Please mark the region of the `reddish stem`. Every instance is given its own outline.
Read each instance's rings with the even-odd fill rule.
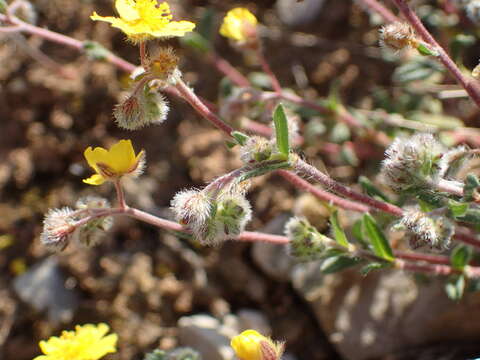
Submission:
[[[257,49],[257,56],[261,64],[263,70],[269,77],[271,81],[273,89],[279,95],[283,94],[282,93],[282,88],[278,80],[278,79],[272,70],[262,51],[260,46],[258,46]]]
[[[236,69],[227,61],[223,58],[217,55],[215,52],[212,51],[207,54],[207,58],[220,72],[224,74],[236,85],[240,87],[250,87],[250,81],[241,73]]]
[[[360,212],[367,212],[371,209],[366,205],[350,201],[346,199],[341,198],[333,194],[318,188],[306,181],[292,173],[288,171],[284,170],[277,170],[277,173],[291,183],[297,188],[306,191],[310,193],[319,199],[336,205],[344,209],[349,210]]]
[[[413,26],[416,31],[432,48],[438,52],[439,59],[455,78],[465,89],[475,103],[480,107],[480,87],[476,81],[476,80],[464,76],[460,70],[447,53],[437,42],[425,27],[414,11],[411,9],[406,0],[392,0],[409,23]]]
[[[178,80],[175,86],[179,93],[197,112],[209,121],[215,126],[230,136],[234,129],[223,121],[204,104],[188,86],[184,83],[182,79],[178,79]]]
[[[385,22],[389,23],[399,21],[399,20],[395,14],[394,14],[387,8],[376,0],[361,0],[365,6],[369,8],[377,13],[381,16],[382,16],[385,21]]]
[[[380,201],[358,192],[334,180],[314,167],[306,163],[303,160],[299,159],[294,164],[294,170],[298,172],[302,175],[317,181],[329,190],[337,193],[366,205],[372,208],[397,216],[403,216],[403,210],[395,205]]]
[[[450,258],[446,256],[427,254],[418,253],[414,253],[398,251],[394,251],[394,256],[397,258],[412,261],[421,261],[433,264],[450,265]]]

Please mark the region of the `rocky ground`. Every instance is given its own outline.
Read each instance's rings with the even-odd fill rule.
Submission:
[[[200,186],[239,165],[238,154],[225,148],[223,135],[202,120],[181,100],[169,97],[171,110],[167,121],[160,126],[129,132],[118,129],[112,119],[112,108],[123,95],[127,75],[107,63],[93,62],[68,48],[33,37],[0,35],[0,104],[0,359],[28,360],[39,354],[38,341],[77,324],[107,322],[120,337],[119,352],[108,359],[142,359],[142,354],[157,347],[166,349],[185,344],[201,350],[206,360],[225,360],[233,358],[227,340],[243,328],[255,328],[287,342],[286,359],[465,359],[479,353],[477,316],[480,297],[474,293],[455,304],[448,300],[439,281],[421,285],[412,276],[396,272],[375,273],[365,278],[353,270],[334,276],[320,276],[317,263],[294,264],[281,246],[227,242],[220,247],[206,248],[127,218],[117,218],[113,229],[100,245],[91,249],[71,247],[59,254],[50,254],[39,243],[43,214],[51,207],[72,206],[80,195],[98,194],[114,200],[112,186],[90,187],[80,180],[90,174],[82,154],[87,146],[106,145],[117,139],[131,138],[136,147],[147,150],[147,170],[141,178],[126,184],[127,200],[133,205],[168,218],[170,198],[183,187]],[[368,102],[366,94],[378,84],[388,84],[394,67],[375,56],[377,29],[362,9],[348,1],[304,1],[307,10],[294,8],[296,1],[267,1],[250,4],[265,26],[266,54],[282,83],[309,97],[325,96],[334,78],[338,81],[340,94],[350,105]],[[36,0],[37,24],[82,40],[94,39],[130,61],[137,62],[137,51],[118,31],[88,19],[94,9],[103,14],[111,13],[111,1]],[[325,220],[325,208],[306,196],[298,197],[294,189],[277,176],[256,180],[249,196],[255,210],[250,228],[280,234],[288,215],[314,207],[318,226]],[[201,96],[216,103],[221,77],[203,57],[173,40],[168,42],[179,50],[184,76]],[[214,11],[216,23],[238,1],[188,1],[170,1],[179,17],[195,20],[208,8]],[[260,71],[256,63],[233,50],[224,39],[216,38],[216,50],[245,73]],[[355,181],[359,172],[369,168],[368,162],[355,167],[338,162],[336,153],[325,160],[332,175],[345,182]],[[62,65],[60,71],[33,60],[26,48],[38,48]],[[302,150],[315,162],[321,151],[314,141]],[[382,159],[382,148],[376,150],[374,161]]]

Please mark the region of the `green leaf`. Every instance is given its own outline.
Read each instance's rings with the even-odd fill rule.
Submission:
[[[464,191],[464,199],[467,201],[472,201],[474,192],[480,187],[480,181],[476,175],[472,174],[468,174],[465,180]]]
[[[249,136],[241,132],[237,131],[233,131],[231,134],[231,135],[235,140],[238,144],[242,146],[246,144],[246,142],[249,138]]]
[[[277,162],[279,163],[270,164],[266,164],[264,167],[256,169],[250,171],[245,173],[238,177],[236,181],[239,183],[246,180],[251,178],[260,176],[275,170],[291,168],[289,167],[291,166],[289,162]]]
[[[234,148],[237,144],[236,142],[228,141],[229,140],[225,141],[225,145],[226,145],[228,149],[230,149]]]
[[[393,261],[394,259],[393,253],[390,247],[390,245],[382,230],[381,230],[373,217],[369,214],[365,214],[363,217],[363,222],[367,237],[368,237],[373,248],[374,253],[378,256],[388,261]]]
[[[367,194],[372,197],[377,197],[383,200],[383,201],[390,202],[390,200],[387,195],[386,195],[370,181],[367,177],[363,176],[360,176],[359,181],[360,184]]]
[[[453,268],[457,269],[458,270],[463,270],[464,267],[469,263],[472,258],[473,254],[471,247],[462,244],[455,246],[450,256],[450,260]]]
[[[469,208],[469,204],[467,203],[463,203],[456,201],[452,200],[448,200],[448,206],[452,214],[455,218],[459,217],[464,216]]]
[[[323,274],[330,274],[338,272],[350,267],[357,265],[362,259],[357,258],[353,258],[346,256],[342,255],[338,256],[330,257],[322,262],[320,270]]]
[[[377,262],[373,262],[364,266],[360,271],[360,273],[364,276],[368,275],[371,271],[378,270],[386,267],[390,265],[386,263]]]
[[[182,45],[185,46],[189,47],[198,51],[202,53],[206,53],[210,51],[211,45],[209,41],[204,37],[200,34],[196,32],[191,32],[186,34],[182,37],[180,39]]]
[[[106,60],[110,53],[107,49],[100,44],[94,41],[90,41],[88,40],[83,42],[83,48],[88,58],[94,60],[98,60],[102,61]]]
[[[333,228],[334,237],[337,243],[344,247],[348,247],[349,243],[345,234],[339,223],[338,216],[338,210],[336,210],[331,214],[330,218],[330,222]]]
[[[401,66],[396,68],[393,74],[392,78],[394,82],[406,83],[408,82],[427,79],[435,73],[443,70],[441,66],[436,63],[433,59],[427,58],[420,58],[417,60],[413,60],[408,62]]]
[[[447,295],[451,300],[458,301],[462,298],[465,288],[465,277],[462,275],[459,276],[451,277],[445,286],[445,290],[447,294]]]
[[[462,216],[457,217],[456,220],[469,223],[476,225],[480,225],[480,210],[478,209],[468,209],[464,215]]]
[[[276,141],[277,147],[279,152],[284,155],[288,158],[290,150],[289,146],[288,125],[288,121],[283,105],[279,104],[276,108],[274,112],[273,119],[275,127],[276,135]]]
[[[8,7],[8,5],[6,1],[4,0],[0,0],[0,13],[5,13]]]
[[[425,44],[421,43],[417,48],[418,52],[422,55],[425,56],[439,56],[439,55],[438,51],[435,50],[430,48],[430,47]]]

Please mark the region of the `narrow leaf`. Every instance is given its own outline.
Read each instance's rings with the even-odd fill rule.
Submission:
[[[360,176],[359,181],[360,184],[367,194],[371,196],[375,196],[387,202],[390,202],[390,200],[387,196],[366,177],[364,176]]]
[[[320,271],[324,274],[330,274],[338,272],[350,267],[357,265],[362,259],[347,257],[349,256],[334,256],[324,260],[321,266]]]
[[[331,214],[330,218],[330,222],[332,226],[335,240],[337,241],[337,243],[344,247],[348,247],[349,244],[346,236],[345,233],[341,227],[339,223],[338,216],[338,210],[336,210]]]
[[[439,52],[431,48],[425,44],[420,44],[417,48],[418,52],[422,55],[427,56],[439,56]]]
[[[458,270],[463,270],[464,267],[469,263],[472,258],[473,255],[471,247],[461,244],[454,248],[450,256],[450,260],[453,267]]]
[[[372,262],[364,266],[360,271],[360,273],[364,276],[368,275],[371,271],[372,271],[384,268],[389,265],[385,263],[376,262]]]
[[[374,218],[369,214],[365,214],[363,217],[363,222],[365,229],[367,237],[368,237],[373,248],[374,253],[378,256],[388,261],[393,261],[394,257],[388,241],[383,232],[378,226]]]
[[[288,125],[288,121],[283,105],[279,104],[276,108],[274,112],[273,119],[275,127],[276,135],[276,141],[277,147],[279,152],[287,157],[288,157],[290,149],[289,146]]]
[[[247,140],[248,140],[249,136],[241,132],[237,131],[233,131],[231,134],[231,135],[239,145],[244,146]]]
[[[452,214],[455,218],[458,217],[464,216],[467,212],[469,205],[468,203],[464,203],[452,200],[448,200],[448,206]]]

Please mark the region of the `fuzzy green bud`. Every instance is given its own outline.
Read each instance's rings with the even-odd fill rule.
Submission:
[[[77,234],[77,241],[82,245],[88,247],[92,247],[101,242],[107,232],[113,225],[113,217],[108,216],[106,217],[100,217],[92,220],[78,229]],[[106,209],[111,207],[108,200],[100,197],[92,196],[88,196],[79,199],[76,203],[76,208],[80,210],[87,209]]]
[[[144,86],[144,90],[136,91],[127,97],[114,108],[114,116],[119,127],[129,130],[135,130],[150,125],[163,123],[167,118],[169,107],[167,100],[160,94],[148,86]]]
[[[247,139],[245,143],[241,148],[240,156],[242,161],[247,164],[265,161],[269,159],[273,152],[274,147],[271,141],[262,137],[258,136],[252,136]]]
[[[399,223],[407,230],[407,235],[410,247],[413,249],[424,247],[428,247],[435,250],[442,251],[448,249],[450,243],[455,231],[454,223],[444,216],[427,214],[418,210],[405,210],[405,214]]]
[[[286,224],[285,229],[285,233],[289,240],[289,254],[294,257],[304,260],[318,259],[324,254],[328,247],[328,238],[318,232],[305,218],[293,217]]]
[[[438,162],[441,154],[444,150],[443,146],[430,134],[417,134],[409,139],[397,138],[386,151],[386,158],[382,163],[381,173],[387,185],[397,192],[427,188],[433,183],[438,180]]]

